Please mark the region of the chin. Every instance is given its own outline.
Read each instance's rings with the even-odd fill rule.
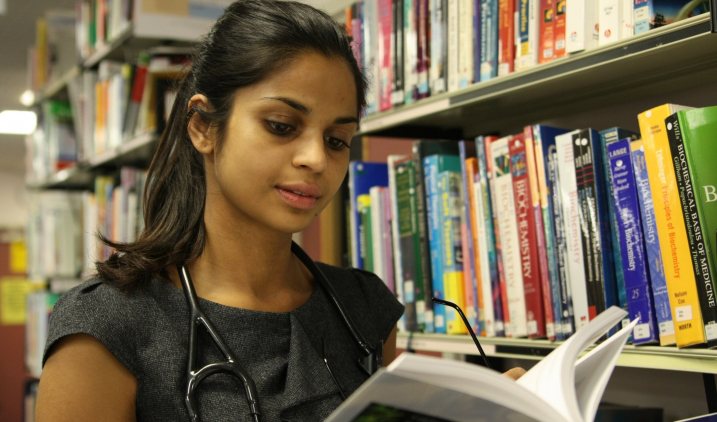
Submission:
[[[271,225],[273,227],[280,232],[292,234],[300,232],[306,229],[314,220],[317,216],[303,215],[292,215],[288,216],[283,216],[273,221]]]

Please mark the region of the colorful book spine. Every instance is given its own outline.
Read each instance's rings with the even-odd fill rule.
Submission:
[[[480,262],[478,258],[477,245],[474,228],[475,222],[471,212],[472,199],[473,195],[468,185],[472,186],[467,161],[471,158],[475,158],[475,143],[471,141],[459,141],[459,147],[461,170],[461,200],[463,205],[461,217],[462,224],[461,229],[463,252],[464,288],[466,308],[465,312],[476,333],[480,334],[484,329],[485,322],[479,309],[483,308],[482,298],[479,286]]]
[[[555,136],[566,132],[565,130],[538,125],[532,127],[532,137],[534,141],[536,168],[540,206],[543,226],[545,251],[552,303],[554,329],[556,340],[564,340],[563,327],[568,323],[569,329],[565,332],[569,335],[572,331],[572,326],[567,304],[567,291],[561,291],[565,282],[562,278],[561,269],[558,265],[559,259],[558,246],[556,238],[556,230],[554,202],[559,195],[555,195],[556,189],[556,179],[553,174],[556,170]],[[560,228],[562,232],[562,216],[560,220]],[[560,235],[564,240],[564,235],[561,231]]]
[[[418,76],[417,68],[418,64],[418,33],[416,21],[418,7],[416,7],[418,0],[403,0],[404,10],[404,29],[403,33],[404,39],[403,46],[404,44],[404,103],[407,104],[414,102],[417,98]]]
[[[460,76],[459,47],[459,25],[460,21],[459,16],[459,0],[447,0],[447,52],[447,74],[448,92],[459,89]]]
[[[417,0],[418,4],[418,17],[417,21],[418,41],[417,53],[418,57],[417,80],[417,99],[425,98],[430,94],[429,83],[430,53],[430,27],[429,2],[432,0]]]
[[[370,212],[371,204],[371,199],[370,194],[363,194],[357,198],[359,217],[359,238],[360,244],[359,253],[363,262],[363,269],[370,272],[374,272],[373,257],[373,252],[371,248],[372,241],[371,222],[371,216]]]
[[[399,231],[400,225],[398,210],[398,195],[397,164],[406,158],[401,155],[389,155],[387,158],[387,163],[389,175],[389,191],[391,207],[391,216],[392,220],[391,229],[391,234],[393,254],[394,283],[396,296],[400,303],[405,304],[403,285],[404,283],[403,268],[403,255],[401,250],[400,233]],[[399,331],[406,331],[406,311],[398,322],[397,325]]]
[[[514,14],[516,5],[515,1],[507,0],[498,0],[499,4],[499,39],[498,62],[498,76],[508,75],[514,71],[515,49],[515,18]]]
[[[674,345],[676,340],[666,280],[655,217],[655,211],[648,176],[643,144],[641,140],[631,142],[633,167],[635,174],[636,183],[639,193],[638,197],[640,206],[642,227],[649,267],[651,283],[658,325],[661,346]]]
[[[713,243],[707,222],[711,219],[703,204],[711,198],[704,194],[715,188],[710,184],[704,184],[705,179],[714,180],[714,176],[710,175],[708,169],[714,164],[709,160],[715,158],[714,147],[709,144],[714,138],[714,130],[717,126],[717,120],[707,125],[707,119],[717,117],[717,107],[710,113],[705,113],[706,108],[679,112],[665,119],[675,172],[692,259],[692,264],[697,284],[698,295],[700,300],[702,318],[708,348],[717,348],[717,304],[714,293],[714,261],[711,248]],[[703,127],[703,138],[694,135],[694,129],[687,135],[682,128],[682,121],[686,120],[685,115],[690,116],[693,127]],[[687,160],[689,148],[692,167]],[[698,160],[695,164],[695,156],[700,156]]]
[[[567,46],[566,38],[567,0],[555,0],[556,2],[554,27],[555,39],[554,47],[555,45],[554,58],[563,57],[566,53],[566,44]]]
[[[371,214],[371,224],[368,228],[371,232],[371,236],[372,242],[367,244],[367,248],[371,248],[372,254],[374,258],[372,271],[382,280],[387,284],[385,244],[383,240],[383,223],[384,217],[383,190],[387,188],[376,186],[370,189],[369,194],[371,198],[371,206],[369,211]]]
[[[498,76],[498,53],[499,49],[498,34],[498,18],[499,14],[498,9],[499,0],[481,0],[480,11],[481,9],[480,22],[481,45],[480,50],[480,81],[487,81]]]
[[[486,155],[486,150],[492,140],[498,138],[478,136],[476,140],[476,147],[478,171],[474,181],[475,185],[476,215],[479,242],[478,249],[480,253],[481,265],[481,287],[484,298],[484,310],[486,321],[486,336],[505,336],[503,304],[501,293],[501,283],[498,271],[498,257],[496,246],[492,197]],[[488,324],[491,315],[493,320],[493,327]]]
[[[454,303],[463,309],[465,307],[463,287],[463,261],[460,230],[461,222],[461,203],[460,190],[461,176],[459,172],[445,171],[438,175],[438,196],[440,200],[440,223],[441,239],[443,244],[442,253],[444,299]],[[446,330],[448,334],[462,334],[467,332],[465,325],[460,317],[454,309],[446,306]]]
[[[584,260],[580,216],[581,212],[578,197],[578,190],[576,176],[576,168],[573,145],[579,138],[580,131],[576,130],[556,137],[556,145],[560,194],[565,235],[566,253],[566,270],[573,307],[574,327],[577,332],[590,321],[587,288],[584,267]]]
[[[539,248],[536,238],[537,231],[535,223],[531,185],[529,176],[527,151],[524,133],[510,137],[509,143],[510,166],[516,215],[519,250],[527,316],[528,337],[535,338],[546,337],[545,318],[543,307],[543,296],[538,253]]]
[[[379,35],[378,46],[379,50],[378,55],[379,62],[378,95],[379,111],[385,111],[390,109],[392,105],[391,100],[391,90],[393,85],[391,56],[392,54],[391,46],[392,32],[393,31],[392,0],[379,0],[378,6],[379,22]]]
[[[538,63],[538,58],[537,53],[539,49],[538,43],[539,41],[539,25],[538,16],[540,13],[540,0],[518,0],[518,37],[516,53],[516,70],[522,70],[530,68]]]
[[[506,336],[516,337],[524,337],[528,335],[525,293],[524,289],[518,229],[516,218],[516,208],[514,199],[510,160],[509,143],[512,137],[508,136],[491,143],[492,172],[498,208],[498,221],[500,236],[501,254],[505,276],[505,289],[510,317],[510,330],[506,330]]]
[[[607,196],[611,234],[611,240],[613,252],[616,284],[617,284],[618,302],[620,307],[629,312],[627,295],[625,285],[625,280],[622,268],[622,254],[620,249],[619,230],[615,213],[615,207],[609,159],[607,152],[607,145],[620,139],[624,139],[628,138],[635,139],[639,138],[638,134],[624,129],[615,127],[600,132],[601,147],[603,162],[605,169]],[[625,323],[629,323],[630,320],[626,318]]]
[[[392,70],[391,101],[393,107],[404,103],[404,38],[403,34],[404,24],[404,9],[403,4],[404,0],[392,0],[392,27],[391,48],[392,52],[391,56]]]
[[[473,69],[474,65],[473,22],[475,13],[474,8],[474,0],[458,0],[458,11],[459,15],[458,20],[458,79],[458,89],[466,87],[474,82],[473,77],[474,73]]]
[[[704,343],[706,339],[702,322],[700,305],[680,200],[665,123],[665,119],[685,107],[666,104],[639,114],[638,118],[644,148],[651,191],[655,205],[655,217],[658,230],[676,337],[677,347],[684,347]]]
[[[360,218],[359,207],[357,201],[358,196],[369,193],[370,188],[374,186],[388,186],[388,169],[386,163],[376,163],[355,161],[349,164],[349,178],[350,204],[351,213],[349,217],[350,227],[352,266],[356,268],[366,269],[363,262],[362,254],[360,254],[359,229]]]
[[[365,112],[370,115],[378,111],[378,86],[376,78],[379,73],[379,59],[378,54],[379,50],[378,37],[379,32],[378,9],[378,0],[363,0],[362,33],[362,45],[363,49],[362,53],[366,75],[369,80],[369,88],[366,93],[366,105]]]
[[[431,95],[439,94],[446,91],[448,85],[447,76],[447,55],[448,49],[447,38],[447,14],[447,0],[430,0],[430,4],[431,8],[430,13],[431,17],[430,28],[430,56],[431,58],[429,79]]]
[[[411,301],[406,300],[405,304],[406,326],[407,330],[414,331],[425,328],[425,297],[419,297],[415,292],[424,293],[422,288],[416,289],[417,286],[421,286],[422,275],[420,261],[420,242],[417,217],[415,213],[415,176],[413,160],[409,159],[396,164],[396,181],[398,232],[401,255],[401,263],[404,297],[408,297]]]
[[[472,257],[475,263],[474,276],[476,280],[476,301],[478,309],[478,319],[480,326],[480,335],[485,336],[495,336],[493,308],[492,300],[490,270],[488,266],[486,252],[483,248],[486,234],[485,223],[483,219],[483,202],[477,157],[472,157],[465,160],[468,198],[468,214],[471,225]]]
[[[481,4],[481,0],[472,0],[473,6],[472,36],[473,54],[473,72],[472,79],[474,83],[481,82],[481,58],[482,38],[481,23],[482,17]]]
[[[611,176],[614,210],[620,232],[619,240],[622,257],[622,267],[625,277],[626,289],[628,293],[628,304],[630,320],[641,319],[633,331],[633,343],[636,345],[660,342],[653,297],[648,274],[648,263],[644,245],[636,184],[631,158],[630,138],[626,138],[611,143],[607,146]]]
[[[538,63],[546,63],[554,58],[555,42],[555,14],[556,16],[555,0],[540,0],[540,6],[539,29],[539,50]]]

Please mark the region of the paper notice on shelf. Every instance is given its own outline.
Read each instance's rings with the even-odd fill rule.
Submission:
[[[5,277],[0,280],[0,325],[23,325],[26,321],[26,296],[30,289],[30,284],[27,279],[18,277]]]
[[[9,253],[10,255],[9,260],[10,272],[17,274],[25,274],[27,271],[27,250],[24,242],[22,241],[10,243],[10,248]]]

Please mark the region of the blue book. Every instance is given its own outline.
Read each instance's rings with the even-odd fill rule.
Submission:
[[[565,340],[572,332],[572,318],[568,311],[568,297],[566,273],[561,274],[558,264],[558,255],[554,220],[553,197],[552,193],[558,188],[555,184],[555,179],[550,173],[552,168],[556,167],[557,153],[555,143],[555,136],[568,132],[567,130],[540,125],[534,125],[532,130],[536,152],[536,163],[538,177],[545,243],[550,281],[553,310],[553,318],[557,340]]]
[[[360,255],[360,215],[357,201],[358,195],[369,194],[370,187],[379,186],[388,187],[388,168],[386,163],[377,163],[357,161],[352,161],[349,166],[350,215],[350,227],[352,267],[363,269],[364,265],[363,260]]]
[[[480,30],[481,35],[480,62],[480,81],[486,81],[496,77],[498,72],[498,20],[499,14],[498,10],[499,0],[480,0],[480,17],[481,21]]]
[[[473,67],[474,71],[473,80],[475,84],[481,80],[481,48],[482,42],[481,35],[482,37],[481,28],[481,0],[473,0],[474,4],[473,35]]]
[[[466,303],[466,308],[470,305],[474,306],[471,313],[468,308],[463,310],[470,323],[478,333],[485,330],[485,321],[479,318],[478,302],[477,279],[478,275],[475,266],[473,237],[470,207],[468,190],[469,188],[467,171],[466,170],[466,159],[476,157],[476,149],[475,142],[467,141],[459,141],[459,153],[462,179],[461,190],[461,197],[463,198],[464,218],[469,241],[467,246],[469,257],[463,257],[463,265],[469,267],[469,272],[472,278],[472,285],[473,290],[472,295],[475,299],[473,304]]]
[[[612,179],[610,169],[610,165],[607,153],[607,145],[621,139],[631,138],[632,139],[638,139],[640,134],[617,127],[600,131],[601,144],[602,142],[603,163],[605,167],[607,192],[607,198],[609,205],[609,215],[615,267],[615,272],[618,294],[618,299],[620,307],[629,313],[628,302],[625,285],[625,280],[622,267],[622,257],[620,247],[619,233],[616,216],[614,211],[615,207],[613,192]]]
[[[632,149],[632,160],[635,176],[640,208],[643,234],[649,266],[650,278],[659,331],[660,341],[661,346],[676,344],[676,338],[663,265],[658,232],[656,224],[654,206],[649,182],[644,150],[642,146],[642,141],[633,141],[631,145]]]
[[[430,155],[424,158],[423,168],[425,180],[427,220],[432,281],[433,296],[443,299],[445,294],[443,283],[443,276],[444,272],[442,260],[443,254],[440,219],[440,197],[438,193],[438,174],[444,171],[460,171],[459,155]],[[434,306],[434,329],[436,333],[446,333],[446,314],[444,306]]]
[[[630,137],[617,141],[610,142],[607,147],[612,185],[614,208],[619,234],[619,244],[622,256],[621,260],[627,294],[630,320],[641,319],[633,331],[633,341],[635,345],[659,342],[659,335],[652,291],[648,275],[648,262],[642,232],[641,215],[639,209],[639,203],[631,157]]]
[[[485,243],[487,251],[491,288],[492,294],[492,298],[484,298],[484,300],[492,300],[493,308],[494,328],[495,336],[501,337],[505,336],[503,312],[499,273],[498,270],[498,257],[496,249],[492,201],[488,176],[486,157],[486,151],[485,138],[482,136],[478,136],[475,141],[483,206],[483,215],[485,227]]]

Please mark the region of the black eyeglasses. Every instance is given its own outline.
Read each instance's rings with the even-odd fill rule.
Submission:
[[[456,310],[460,316],[480,353],[484,364],[487,368],[492,369],[484,352],[468,320],[460,307],[453,302],[447,301],[432,297],[433,302],[441,305],[448,306]]]

